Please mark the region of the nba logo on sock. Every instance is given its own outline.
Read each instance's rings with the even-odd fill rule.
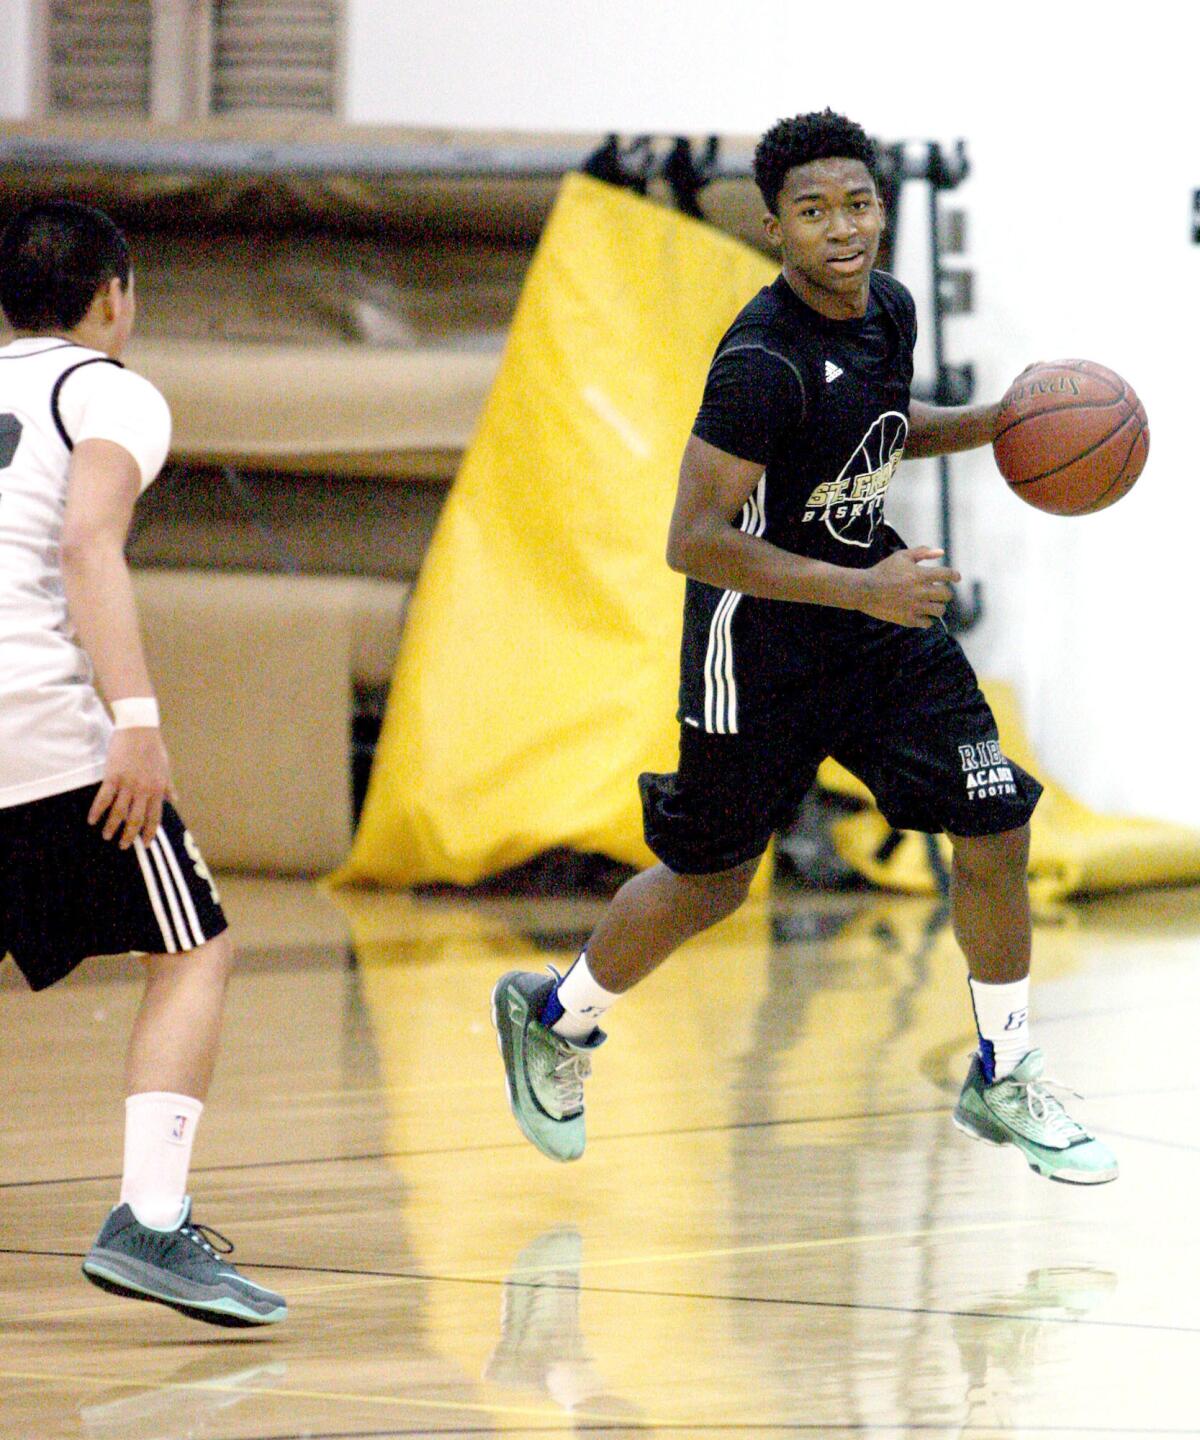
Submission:
[[[180,1143],[184,1142],[187,1122],[187,1117],[184,1115],[176,1115],[171,1126],[169,1133],[169,1138],[173,1141]]]
[[[1005,1025],[1005,1031],[1015,1031],[1020,1029],[1026,1022],[1028,1015],[1028,1009],[1025,1008],[1011,1012]]]

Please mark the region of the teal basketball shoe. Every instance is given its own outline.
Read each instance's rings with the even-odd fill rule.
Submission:
[[[966,1134],[994,1145],[1016,1145],[1033,1171],[1052,1180],[1075,1184],[1101,1184],[1118,1178],[1118,1163],[1110,1149],[1066,1113],[1062,1105],[1045,1087],[1058,1083],[1043,1078],[1044,1056],[1039,1049],[1029,1051],[1009,1076],[988,1084],[978,1053],[974,1055],[953,1116],[953,1123]]]
[[[492,1016],[504,1065],[509,1105],[521,1131],[542,1153],[554,1160],[566,1162],[580,1158],[585,1146],[583,1083],[590,1074],[590,1055],[607,1037],[598,1027],[584,1042],[573,1042],[542,1025],[537,1018],[559,977],[552,969],[550,978],[517,970],[504,974],[492,992]]]

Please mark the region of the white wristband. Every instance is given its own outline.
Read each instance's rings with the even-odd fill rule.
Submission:
[[[153,697],[136,697],[114,700],[111,706],[115,730],[136,728],[157,728],[161,725],[157,700]]]

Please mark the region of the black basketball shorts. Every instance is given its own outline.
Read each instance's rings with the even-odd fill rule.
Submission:
[[[679,765],[676,774],[644,774],[639,778],[646,844],[676,874],[707,874],[733,868],[763,853],[774,833],[789,824],[824,758],[832,756],[867,785],[886,819],[896,829],[972,837],[1000,833],[1021,827],[1029,820],[1043,789],[1039,782],[1001,753],[995,721],[962,649],[940,624],[924,630],[896,626],[858,665],[826,667],[818,684],[806,684],[783,696],[767,722],[746,733],[718,735],[682,724]]]
[[[157,837],[147,846],[139,839],[127,849],[102,838],[102,825],[90,826],[86,819],[99,785],[92,785],[0,811],[0,958],[8,951],[34,990],[42,990],[64,977],[88,956],[129,953],[175,953],[192,950],[228,928],[219,899],[198,847],[172,805],[166,804]]]

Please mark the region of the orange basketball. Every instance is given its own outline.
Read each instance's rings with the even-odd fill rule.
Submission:
[[[1126,494],[1143,470],[1149,450],[1148,416],[1134,391],[1118,374],[1097,363],[1084,360],[1064,360],[1032,366],[1016,378],[1003,399],[992,445],[997,465],[1010,487],[1023,500],[1041,510],[1055,515],[1080,515],[1104,509]]]

